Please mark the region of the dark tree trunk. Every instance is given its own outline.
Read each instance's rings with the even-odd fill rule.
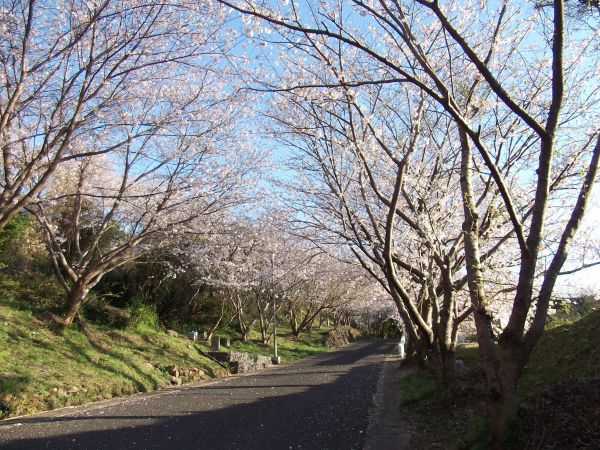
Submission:
[[[298,337],[299,334],[296,314],[292,311],[290,311],[290,322],[289,320],[291,331],[293,336]]]
[[[455,352],[444,345],[442,345],[439,354],[439,358],[441,366],[441,384],[444,391],[444,394],[448,400],[452,399],[455,395],[456,381],[456,375],[455,366],[456,368]]]
[[[88,291],[87,286],[85,282],[80,280],[73,285],[70,290],[67,303],[68,305],[68,309],[63,321],[66,326],[71,325],[84,301]]]
[[[242,342],[247,343],[249,342],[249,330],[244,330],[246,331],[242,331],[241,334]]]

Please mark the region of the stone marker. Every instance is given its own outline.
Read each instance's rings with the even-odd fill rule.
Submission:
[[[196,341],[198,337],[198,332],[194,331],[190,331],[188,334],[188,338],[194,342],[196,342]]]
[[[216,336],[213,336],[211,340],[211,351],[216,351],[216,352],[220,351],[220,337]]]
[[[208,332],[207,331],[203,331],[202,334],[202,336],[203,340],[207,340],[208,336]]]
[[[224,346],[229,347],[231,346],[231,341],[230,337],[226,337],[225,339],[224,337],[225,341]]]
[[[405,345],[406,339],[404,334],[403,333],[398,344],[398,351],[400,359],[405,359],[406,355],[405,354]]]

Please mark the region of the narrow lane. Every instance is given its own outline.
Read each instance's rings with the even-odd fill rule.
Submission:
[[[71,408],[0,422],[0,449],[177,449],[257,449],[359,449],[363,446],[368,424],[369,410],[385,358],[393,351],[393,343],[384,341],[362,341],[335,351],[254,374],[236,376],[214,381]]]

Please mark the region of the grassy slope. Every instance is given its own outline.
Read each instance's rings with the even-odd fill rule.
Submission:
[[[412,443],[415,449],[423,449],[438,445],[445,448],[485,449],[483,441],[485,423],[481,414],[484,407],[477,395],[469,396],[469,389],[464,393],[464,398],[458,398],[449,406],[442,398],[440,390],[436,387],[428,373],[424,371],[414,371],[402,379],[402,405],[414,422],[420,436],[417,442]],[[600,377],[600,311],[596,311],[581,320],[546,331],[536,346],[519,386],[520,395],[526,401],[534,398],[560,380],[567,378]],[[457,358],[464,360],[468,366],[473,367],[477,362],[477,345],[469,344],[460,347],[457,352]]]
[[[210,377],[224,376],[226,372],[221,366],[200,355],[190,341],[180,336],[170,336],[163,332],[144,328],[120,330],[88,325],[95,336],[95,344],[102,343],[102,348],[93,344],[77,325],[65,330],[62,336],[54,334],[46,324],[35,318],[31,311],[18,309],[18,305],[10,300],[0,299],[0,400],[10,406],[10,416],[20,415],[53,408],[79,404],[168,386],[170,377],[165,369],[171,365],[200,368]],[[320,333],[314,333],[296,343],[280,337],[278,341],[280,353],[284,362],[327,350],[320,343]],[[271,350],[253,342],[246,344],[236,342],[231,346],[237,350],[269,355]],[[206,351],[208,347],[197,343],[198,348]]]
[[[122,331],[90,326],[98,341],[105,345],[105,349],[93,345],[77,325],[66,329],[62,335],[57,335],[48,329],[47,325],[34,317],[30,311],[16,309],[14,304],[3,300],[0,304],[0,390],[10,407],[10,415],[18,415],[143,391],[152,390],[169,384],[169,376],[165,369],[169,365],[178,365],[201,368],[209,377],[224,375],[225,371],[215,363],[200,356],[194,348],[188,347],[189,341],[151,330]]]
[[[520,390],[523,396],[529,397],[538,395],[548,387],[562,379],[575,377],[580,378],[586,377],[600,378],[600,309],[580,320],[571,324],[559,326],[545,332],[536,346],[520,384]]]
[[[282,337],[290,334],[290,329],[285,327],[278,327],[278,335],[277,339],[278,349],[278,353],[283,363],[303,358],[327,351],[327,347],[322,344],[321,337],[330,330],[324,328],[320,330],[314,331],[309,334],[302,334],[299,340],[297,341]],[[269,345],[263,346],[259,341],[260,336],[258,332],[251,332],[250,336],[251,340],[248,344],[240,341],[233,341],[231,348],[233,350],[269,356],[273,356],[273,348],[272,339]]]

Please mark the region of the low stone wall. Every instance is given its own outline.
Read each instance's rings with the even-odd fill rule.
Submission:
[[[272,366],[271,357],[240,352],[230,351],[232,352],[208,352],[209,355],[219,361],[224,363],[228,363],[231,369],[232,373],[241,373],[252,372]]]

